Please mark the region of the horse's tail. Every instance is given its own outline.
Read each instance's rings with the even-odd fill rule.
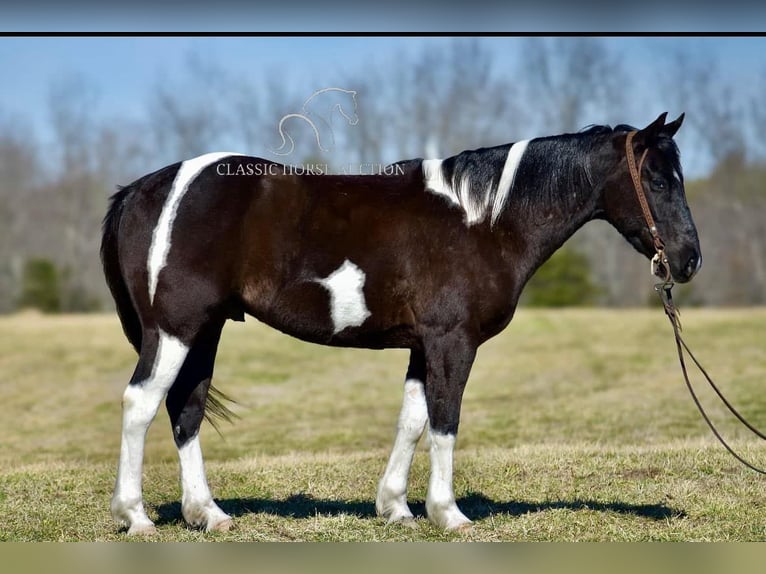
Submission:
[[[100,252],[106,281],[116,304],[116,309],[125,335],[137,352],[140,353],[142,338],[142,329],[139,317],[128,290],[119,262],[118,236],[122,215],[126,202],[131,194],[140,184],[142,179],[120,189],[111,197],[109,206],[103,222],[101,247]],[[216,418],[231,422],[237,415],[227,407],[226,402],[236,402],[211,384],[205,407],[205,418],[218,430]]]
[[[102,239],[100,251],[102,263],[107,284],[115,301],[117,312],[126,336],[136,351],[140,353],[142,338],[142,330],[140,320],[133,303],[120,267],[118,244],[118,234],[123,210],[127,199],[134,189],[136,183],[121,188],[110,198],[110,204],[103,222],[102,233]]]

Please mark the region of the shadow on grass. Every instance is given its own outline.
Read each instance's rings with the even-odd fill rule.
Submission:
[[[492,500],[481,494],[471,493],[466,496],[459,498],[457,502],[462,511],[472,520],[479,520],[495,515],[519,516],[527,513],[563,509],[576,511],[581,510],[592,510],[602,512],[612,512],[656,520],[685,517],[685,513],[661,504],[651,504],[637,505],[618,502],[602,502],[590,500],[581,500],[533,502],[515,501],[500,502]],[[236,498],[216,500],[220,507],[230,516],[263,513],[292,518],[307,518],[319,515],[352,515],[361,518],[371,518],[376,516],[374,503],[365,501],[320,500],[304,494],[298,494],[282,500],[253,498]],[[180,502],[161,504],[157,509],[159,515],[158,524],[174,523],[181,520]],[[425,504],[421,501],[409,503],[415,516],[425,516]]]

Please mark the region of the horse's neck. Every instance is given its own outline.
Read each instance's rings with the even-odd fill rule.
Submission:
[[[558,165],[556,172],[567,176],[550,177],[550,167],[543,162],[536,162],[541,173],[526,173],[524,179],[512,193],[505,211],[499,223],[506,229],[507,244],[506,249],[513,264],[517,267],[520,281],[524,284],[538,268],[578,230],[595,216],[599,202],[596,189],[591,183],[591,178],[586,165]]]

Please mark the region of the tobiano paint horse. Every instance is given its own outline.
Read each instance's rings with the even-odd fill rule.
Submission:
[[[509,325],[523,288],[536,269],[580,227],[594,218],[608,221],[639,251],[649,258],[656,253],[628,171],[626,144],[630,126],[595,126],[584,131],[464,152],[443,160],[407,160],[391,176],[291,175],[275,162],[231,153],[214,153],[168,166],[137,180],[114,195],[104,222],[101,251],[105,273],[126,335],[140,356],[124,395],[120,459],[111,509],[114,518],[132,534],[154,531],[142,501],[142,464],[145,434],[164,398],[180,460],[183,516],[189,525],[210,530],[227,530],[233,522],[213,500],[205,474],[199,434],[202,417],[226,412],[211,383],[219,338],[226,320],[243,320],[246,314],[299,339],[331,346],[411,349],[393,450],[377,490],[376,511],[391,523],[413,519],[407,503],[407,481],[417,442],[428,428],[431,470],[426,500],[427,518],[444,529],[463,529],[471,522],[457,507],[452,485],[453,457],[463,393],[478,347]],[[640,176],[675,281],[686,282],[697,272],[702,262],[696,228],[686,201],[678,148],[672,139],[684,117],[666,124],[666,113],[634,135],[631,147],[636,155],[648,149]]]

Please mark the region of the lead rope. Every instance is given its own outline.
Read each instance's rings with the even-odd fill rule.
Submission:
[[[659,235],[641,185],[640,172],[648,150],[644,149],[637,168],[631,143],[636,131],[627,134],[626,143],[626,153],[629,171],[646,221],[652,236],[656,253],[652,261],[652,273],[663,271],[664,281],[654,286],[673,329],[679,361],[686,385],[697,409],[716,438],[732,456],[745,466],[758,473],[766,475],[766,470],[758,467],[746,460],[729,445],[717,429],[703,407],[690,381],[684,356],[684,349],[719,398],[727,408],[744,426],[761,439],[766,440],[766,435],[751,424],[739,412],[726,398],[694,355],[681,336],[680,314],[672,299],[672,289],[674,285],[670,273],[670,269],[664,251],[664,244]]]
[[[671,290],[673,286],[673,281],[656,284],[655,289],[659,295],[665,311],[673,328],[678,356],[685,382],[695,404],[706,423],[715,436],[731,455],[747,467],[761,474],[766,475],[766,470],[758,467],[746,460],[731,447],[716,428],[704,409],[690,381],[688,374],[683,352],[685,350],[693,362],[701,372],[716,394],[731,413],[747,428],[754,434],[760,438],[766,440],[766,436],[742,416],[739,412],[726,398],[704,368],[696,358],[683,339],[680,333],[681,328],[677,309],[673,303]]]

